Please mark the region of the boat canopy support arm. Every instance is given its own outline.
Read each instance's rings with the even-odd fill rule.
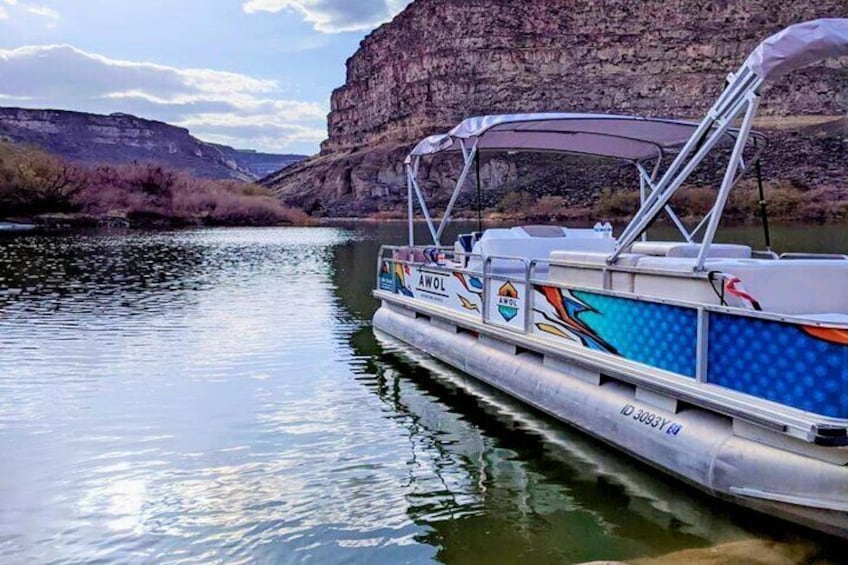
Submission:
[[[431,216],[418,180],[418,173],[421,160],[421,156],[416,156],[406,167],[408,189],[407,194],[408,199],[409,247],[415,246],[414,231],[414,199],[417,199],[420,206],[434,245],[441,246],[441,239],[450,221],[452,213],[460,193],[471,171],[475,166],[479,152],[478,147],[479,139],[475,139],[469,145],[464,140],[460,141],[464,165],[447,206],[443,217],[438,225]]]
[[[420,158],[412,165],[407,165],[408,199],[409,229],[409,243],[410,247],[414,247],[414,214],[413,191],[417,198],[429,230],[434,241],[438,245],[438,237],[424,197],[417,179],[420,162]]]
[[[649,174],[641,163],[636,163],[636,167],[640,175],[640,192],[641,202],[643,206],[647,195],[646,188],[650,188],[652,193],[656,191],[655,185],[653,183],[655,176]],[[668,215],[688,244],[692,242],[692,236],[688,231],[685,226],[674,211],[671,205],[666,205],[665,210]],[[642,239],[645,240],[646,233],[643,232]]]
[[[743,117],[726,171],[714,204],[708,218],[695,269],[702,271],[731,189],[746,168],[743,162],[743,153],[751,131],[751,127],[759,102],[759,90],[765,81],[777,78],[799,68],[831,58],[848,56],[848,18],[825,18],[792,25],[766,39],[749,56],[737,72],[728,76],[726,88],[660,180],[645,204],[621,235],[616,250],[607,260],[612,263],[639,238],[658,216],[674,194],[730,128],[735,119]]]
[[[479,138],[475,138],[469,149],[465,140],[460,140],[461,147],[464,163],[464,165],[442,219],[434,239],[436,246],[441,245],[441,238],[445,229],[449,223],[454,206],[469,174],[475,165],[478,148]]]
[[[760,100],[759,95],[752,91],[747,98],[748,103],[744,118],[727,168],[708,224],[702,242],[697,259],[696,270],[703,271],[709,248],[713,241],[720,222],[721,217],[731,190],[738,179],[738,174],[740,167],[744,167],[743,160],[743,153]]]
[[[759,97],[756,93],[764,81],[745,65],[734,75],[730,75],[728,85],[656,185],[644,205],[637,213],[619,238],[617,248],[608,260],[611,264],[641,236],[663,211],[672,197],[729,130],[734,120],[744,112],[745,118],[737,135],[733,154],[711,215],[710,224],[718,225],[727,194],[737,177],[736,173],[742,158],[742,152],[748,140]],[[708,229],[702,242],[697,269],[703,269],[703,259],[707,254],[715,232]]]

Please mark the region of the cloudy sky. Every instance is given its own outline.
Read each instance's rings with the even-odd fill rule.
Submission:
[[[330,91],[344,82],[344,63],[367,32],[400,11],[410,0],[0,0],[0,106],[68,109],[100,113],[124,112],[184,126],[201,139],[265,151],[314,153],[325,136]]]

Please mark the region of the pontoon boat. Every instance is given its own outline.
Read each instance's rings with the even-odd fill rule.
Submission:
[[[751,129],[763,84],[804,65],[848,54],[848,19],[823,19],[792,26],[764,41],[729,78],[725,90],[701,122],[600,114],[527,114],[478,117],[465,120],[448,133],[423,139],[408,156],[409,246],[381,248],[375,296],[382,302],[373,326],[665,472],[721,498],[836,535],[848,537],[848,256],[759,252],[746,245],[713,243],[728,196],[743,174],[753,169],[766,140]],[[632,164],[639,174],[642,206],[618,238],[604,230],[535,225],[462,234],[451,246],[441,243],[459,194],[482,152],[549,151],[604,157]],[[709,153],[729,156],[711,212],[690,232],[672,209],[672,198]],[[465,165],[440,223],[433,220],[417,178],[421,160],[445,152],[459,152]],[[661,215],[668,215],[681,234],[680,241],[646,241],[645,232]],[[413,234],[414,204],[418,201],[433,242],[417,246]]]

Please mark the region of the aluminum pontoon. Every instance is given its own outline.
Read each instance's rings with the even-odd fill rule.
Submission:
[[[465,120],[448,133],[423,139],[406,159],[410,220],[408,246],[381,248],[375,295],[381,302],[373,326],[665,472],[721,498],[839,536],[848,537],[848,255],[778,255],[739,245],[713,243],[729,193],[762,152],[765,138],[751,130],[763,84],[806,64],[848,55],[848,19],[825,19],[793,25],[763,42],[729,78],[725,90],[701,122],[596,114],[527,114],[478,117]],[[638,171],[643,205],[618,238],[597,231],[548,226],[529,226],[461,235],[450,247],[441,242],[461,189],[483,151],[549,151],[605,157],[632,164]],[[689,231],[674,213],[670,200],[709,153],[723,151],[730,156],[712,208],[695,230]],[[445,152],[461,152],[464,166],[440,224],[433,220],[417,178],[421,159]],[[668,214],[683,236],[680,241],[646,241],[645,232],[661,214]],[[433,242],[416,246],[413,233],[414,204],[418,201]]]

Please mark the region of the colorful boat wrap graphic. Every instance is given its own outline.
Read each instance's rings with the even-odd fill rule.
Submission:
[[[479,277],[470,276],[460,272],[453,272],[438,268],[405,264],[384,259],[381,267],[380,280],[380,289],[402,295],[406,297],[419,299],[468,314],[482,316],[483,284]]]
[[[831,417],[848,418],[848,342],[841,341],[842,330],[803,326],[768,320],[714,313],[710,317],[709,329],[708,382],[807,411]]]
[[[848,330],[787,323],[727,313],[710,312],[707,334],[708,344],[705,380],[711,384],[829,417],[848,418]],[[691,379],[697,375],[698,309],[552,286],[534,285],[529,329],[535,335],[554,340],[564,340],[596,351],[618,356]],[[459,273],[434,273],[386,261],[380,276],[380,288],[406,296],[438,303],[482,320],[482,306],[487,299],[487,323],[519,331],[524,330],[527,293],[523,283],[489,280],[484,297],[482,280]]]
[[[613,354],[657,368],[694,378],[696,373],[697,331],[697,313],[694,309],[547,286],[536,286],[536,291],[546,299],[536,301],[536,329],[550,334],[551,325],[589,348]]]

